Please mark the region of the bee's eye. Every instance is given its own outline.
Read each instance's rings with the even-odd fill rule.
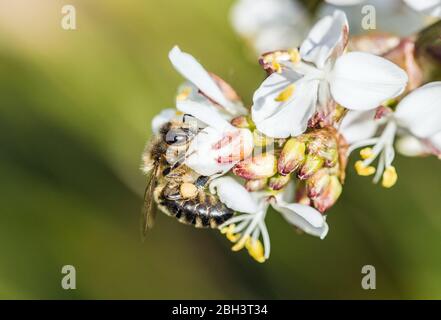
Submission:
[[[188,140],[188,136],[184,131],[180,130],[170,130],[166,135],[165,140],[167,144],[172,145],[178,145],[185,144]]]

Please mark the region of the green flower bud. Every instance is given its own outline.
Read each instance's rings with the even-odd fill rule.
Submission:
[[[308,195],[311,199],[312,198],[316,197],[322,194],[328,186],[330,182],[331,178],[329,174],[329,170],[325,168],[322,168],[314,174],[307,181]]]
[[[324,159],[320,157],[313,155],[307,155],[304,163],[298,175],[299,179],[304,180],[308,179],[320,169],[322,168],[324,163]]]
[[[290,138],[285,144],[280,155],[278,162],[278,172],[282,175],[287,175],[295,171],[300,168],[300,166],[304,163],[305,159],[305,155],[306,147],[305,143],[295,138]]]
[[[233,119],[232,118],[231,124],[236,127],[239,128],[247,129],[251,129],[255,126],[254,125],[252,121],[249,117],[245,116],[241,115],[243,116],[239,116]]]
[[[258,180],[267,178],[271,177],[277,173],[277,161],[275,155],[268,153],[261,154],[250,158],[238,163],[233,169],[234,174],[247,180]]]
[[[276,174],[275,176],[269,179],[269,181],[268,185],[271,190],[278,191],[284,188],[290,181],[291,176],[290,174],[286,175]]]
[[[266,188],[268,180],[269,179],[261,179],[257,180],[249,180],[245,183],[245,187],[249,192],[253,192],[260,191]]]
[[[316,209],[323,213],[333,206],[336,202],[340,196],[342,192],[342,186],[339,180],[336,176],[331,176],[328,184],[324,190],[321,194],[317,196],[312,198],[313,204]]]

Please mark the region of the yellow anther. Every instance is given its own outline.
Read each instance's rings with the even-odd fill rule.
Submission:
[[[296,49],[291,49],[289,52],[291,62],[294,62],[292,63],[297,64],[301,59],[299,51]]]
[[[368,147],[369,148],[365,148],[360,151],[360,156],[365,160],[371,158],[373,155],[372,148]]]
[[[246,247],[248,251],[250,256],[256,260],[257,262],[261,263],[265,262],[264,251],[264,249],[262,243],[257,239],[248,238],[246,242]]]
[[[272,59],[271,65],[272,63],[272,67],[277,73],[281,73],[282,72],[282,68],[279,62],[275,59],[273,61]]]
[[[394,186],[396,183],[398,179],[398,174],[397,176],[396,169],[392,166],[388,166],[390,167],[386,168],[385,172],[383,173],[382,186],[386,188],[390,188]]]
[[[234,243],[238,241],[240,239],[241,235],[242,234],[227,233],[226,236],[228,240]]]
[[[220,230],[222,234],[225,234],[227,239],[232,242],[234,243],[238,241],[241,235],[239,234],[235,234],[234,232],[235,228],[235,224],[230,224],[229,226],[225,227]]]
[[[181,101],[186,100],[188,98],[192,91],[192,88],[190,87],[184,87],[178,95],[177,94],[176,100]]]
[[[275,99],[275,101],[282,102],[287,101],[293,94],[295,90],[295,85],[293,84],[285,88]]]
[[[225,234],[229,232],[233,232],[235,227],[236,227],[234,223],[232,224],[231,224],[227,226],[222,228],[221,231],[222,234]]]
[[[360,176],[369,176],[375,173],[376,169],[372,166],[365,166],[363,162],[363,161],[360,160],[355,163],[355,169]]]
[[[249,235],[245,235],[247,236],[243,236],[232,248],[233,249],[231,250],[236,252],[244,248],[250,236]]]

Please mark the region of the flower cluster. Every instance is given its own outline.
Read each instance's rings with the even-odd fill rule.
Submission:
[[[237,0],[232,7],[230,17],[232,27],[241,38],[259,55],[264,52],[295,47],[299,46],[311,25],[312,18],[305,5],[299,0]],[[441,18],[441,0],[325,0],[321,5],[319,0],[314,2],[311,6],[319,5],[317,15],[321,17],[332,13],[337,6],[347,14],[354,34],[364,33],[366,31],[360,22],[360,12],[367,12],[362,10],[363,6],[368,5],[376,9],[375,16],[381,23],[382,32],[392,33],[404,36],[422,28],[433,19]]]
[[[409,47],[401,42],[380,56],[371,52],[351,51],[356,45],[349,46],[349,28],[346,14],[337,10],[331,15],[323,17],[312,28],[300,47],[270,52],[262,55],[259,61],[267,76],[254,93],[252,106],[247,108],[230,85],[204,68],[195,58],[176,47],[171,50],[169,57],[174,67],[187,81],[179,89],[176,99],[176,109],[165,110],[153,120],[153,131],[172,118],[190,115],[196,122],[197,133],[186,150],[184,164],[200,175],[209,177],[209,191],[237,214],[219,228],[232,243],[234,252],[245,248],[256,261],[263,262],[270,257],[270,239],[265,220],[269,207],[280,213],[287,222],[303,232],[324,239],[328,232],[327,212],[336,202],[342,193],[349,156],[359,149],[360,159],[355,162],[355,171],[362,176],[373,176],[375,181],[390,189],[397,181],[397,171],[393,165],[396,144],[405,155],[434,154],[441,158],[441,82],[423,83],[419,70],[406,54],[399,50]],[[406,57],[404,65],[400,63],[402,56]]]

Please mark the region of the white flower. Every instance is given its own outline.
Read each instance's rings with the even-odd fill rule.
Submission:
[[[326,0],[326,2],[327,2],[334,5],[339,6],[347,6],[356,5],[361,3],[365,1],[366,0]]]
[[[407,154],[429,153],[430,152],[440,155],[441,145],[441,82],[433,82],[423,86],[407,95],[397,106],[395,111],[384,115],[381,119],[375,120],[372,112],[351,111],[342,122],[340,130],[345,138],[352,143],[348,151],[348,154],[358,148],[364,147],[360,153],[363,160],[357,161],[355,165],[357,171],[360,175],[367,176],[375,173],[374,182],[378,182],[382,178],[383,187],[392,187],[397,181],[396,171],[392,164],[395,155],[394,142],[397,134],[403,134],[407,140],[407,151],[405,146],[401,146]],[[377,169],[371,164],[378,158]],[[380,135],[375,137],[375,133],[382,127]]]
[[[427,15],[435,17],[441,17],[441,0],[404,0],[405,3],[413,9],[417,11],[421,12]]]
[[[430,16],[437,17],[441,17],[441,0],[403,0],[408,6],[414,10]],[[383,9],[384,5],[390,3],[394,4],[402,1],[400,0],[389,0],[385,1],[383,0],[379,1],[353,0],[326,0],[327,3],[338,6],[351,6],[361,4],[366,2],[370,4],[379,4]]]
[[[270,240],[265,221],[266,214],[270,205],[277,211],[291,224],[311,235],[324,239],[327,234],[329,229],[324,216],[312,207],[296,203],[289,203],[294,197],[294,187],[291,183],[282,193],[260,192],[249,192],[238,182],[230,177],[223,177],[215,180],[210,184],[210,189],[212,193],[217,193],[220,200],[230,208],[242,214],[240,214],[230,219],[221,226],[221,231],[235,244],[232,249],[236,251],[246,247],[253,258],[260,262],[264,262],[270,256]],[[259,240],[261,236],[264,244]]]
[[[429,138],[425,139],[419,139],[411,135],[405,135],[397,139],[396,148],[401,154],[411,157],[429,155],[431,154],[436,155],[441,160],[441,132]]]
[[[198,120],[197,127],[201,124],[205,127],[191,142],[186,155],[185,164],[201,175],[210,176],[217,174],[223,174],[228,171],[238,162],[251,154],[253,147],[253,139],[252,134],[249,130],[236,128],[227,121],[236,116],[247,112],[231,87],[219,78],[209,73],[190,55],[181,51],[178,47],[174,47],[169,54],[170,59],[176,70],[182,74],[187,80],[191,82],[192,86],[187,85],[178,96],[176,103],[178,111],[192,116]]]
[[[263,58],[264,65],[271,65],[275,71],[266,79],[255,93],[253,99],[252,116],[258,130],[270,137],[281,138],[300,135],[306,130],[309,119],[317,112],[326,113],[336,102],[348,109],[357,110],[366,110],[375,108],[386,100],[396,97],[404,91],[408,78],[405,72],[399,67],[387,60],[370,54],[358,52],[344,53],[348,39],[348,26],[345,14],[337,9],[332,16],[324,17],[315,25],[302,45],[299,53],[295,50],[270,55]]]
[[[189,83],[183,85],[177,97],[176,105],[179,111],[183,111],[182,105],[189,103],[197,103],[201,108],[213,110],[220,114],[223,118],[230,120],[234,117],[239,115],[246,114],[247,110],[236,93],[227,83],[217,76],[205,70],[203,66],[191,55],[180,50],[177,45],[169,52],[169,59],[175,68]]]
[[[309,23],[307,13],[303,6],[295,0],[238,0],[231,9],[231,21],[234,28],[237,33],[251,43],[257,54],[283,48],[289,48],[298,46],[305,34]]]

